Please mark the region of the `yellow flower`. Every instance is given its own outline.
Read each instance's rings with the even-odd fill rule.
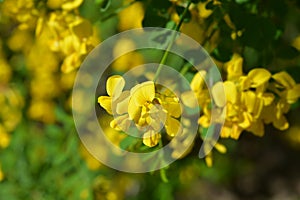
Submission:
[[[112,108],[112,104],[113,100],[115,100],[119,98],[125,85],[125,81],[122,77],[118,75],[114,75],[114,76],[109,77],[106,83],[106,88],[108,96],[101,96],[98,98],[98,102],[109,114],[113,114]]]
[[[30,106],[28,110],[28,116],[33,119],[36,120],[41,121],[45,123],[52,123],[55,121],[54,104],[52,101],[48,100],[45,100],[35,99],[30,102]]]
[[[166,132],[170,137],[174,137],[177,133],[181,131],[181,127],[177,118],[179,118],[181,114],[181,107],[178,98],[168,90],[161,89],[160,86],[155,86],[154,82],[150,81],[144,82],[135,86],[129,91],[122,91],[124,87],[125,83],[124,79],[120,76],[116,75],[110,77],[107,81],[107,92],[109,96],[100,96],[98,99],[99,104],[110,114],[114,114],[114,120],[111,121],[110,126],[117,130],[127,131],[132,121],[137,129],[143,132],[143,143],[150,147],[157,145],[161,137],[160,131],[165,127]]]
[[[118,13],[119,18],[119,22],[118,27],[120,31],[123,31],[136,28],[142,28],[142,21],[144,17],[144,10],[143,5],[141,2],[137,2],[132,5]],[[126,4],[130,2],[131,1],[126,0],[125,3]]]
[[[285,114],[289,111],[290,105],[286,103],[287,102],[281,99],[278,102],[274,102],[270,105],[265,107],[263,111],[262,117],[265,123],[267,124],[272,123],[274,127],[280,130],[285,130],[289,128],[289,124],[285,116],[283,115]]]
[[[65,12],[57,11],[49,14],[45,20],[43,27],[43,31],[48,31],[51,33],[51,37],[48,38],[48,44],[51,50],[55,52],[61,52],[64,56],[64,60],[61,68],[64,73],[68,73],[79,67],[82,61],[83,57],[93,49],[99,42],[98,35],[97,31],[88,20],[85,19],[76,14]]]
[[[283,71],[275,74],[271,77],[276,81],[275,85],[276,89],[276,93],[282,98],[283,98],[290,104],[294,103],[299,99],[300,95],[300,84],[296,84],[296,83],[294,80],[287,72]]]
[[[18,27],[18,28],[23,30],[26,29],[33,28],[35,25],[36,19],[39,12],[35,7],[35,3],[34,0],[5,0],[2,4],[0,9],[4,16],[7,16],[19,22]]]
[[[300,51],[300,35],[299,35],[293,40],[292,45],[294,47],[299,51]]]
[[[62,5],[62,9],[67,10],[72,10],[79,7],[83,2],[83,0],[64,0],[64,1]]]
[[[178,118],[181,114],[179,100],[169,95],[160,94],[156,95],[154,82],[149,81],[143,83],[136,86],[131,90],[131,95],[128,104],[128,113],[130,118],[134,121],[138,128],[143,129],[146,127],[146,131],[144,135],[144,144],[151,147],[157,145],[160,139],[160,135],[159,132],[163,124],[165,124],[166,132],[169,136],[173,137],[177,134],[180,129],[180,123],[174,118]]]
[[[9,83],[7,82],[11,79],[12,71],[11,73],[11,68],[7,62],[5,58],[2,57],[1,52],[0,53],[0,64],[1,68],[0,73],[0,84],[4,84]]]
[[[224,67],[227,73],[227,80],[236,80],[242,76],[243,74],[242,67],[243,63],[243,59],[240,55],[235,53],[232,57],[230,61],[226,62],[224,65]]]
[[[209,95],[208,91],[205,87],[205,83],[206,71],[202,70],[196,74],[195,75],[192,80],[191,85],[190,83],[191,89],[193,91],[184,92],[181,97],[182,97],[183,104],[184,104],[189,107],[193,108],[197,106],[204,107],[209,101]],[[198,101],[194,101],[195,98],[190,98],[191,95],[195,95]]]
[[[236,55],[234,59],[228,63],[226,67],[228,75],[227,81],[223,83],[219,82],[214,85],[212,89],[212,97],[215,103],[219,107],[224,107],[226,104],[226,115],[224,125],[221,131],[221,137],[225,138],[230,137],[234,139],[238,139],[242,131],[246,130],[258,136],[264,136],[264,128],[263,123],[265,123],[265,119],[262,113],[264,112],[264,108],[271,105],[275,97],[272,93],[266,92],[266,87],[267,89],[269,79],[271,78],[271,74],[267,70],[258,68],[250,71],[247,76],[244,76],[241,70],[241,58]],[[208,127],[210,124],[211,113],[209,109],[203,108],[204,114],[200,117],[199,122],[203,127]],[[222,95],[223,90],[225,90],[225,100]]]
[[[10,141],[10,136],[6,131],[4,127],[0,124],[0,148],[5,148],[9,145]]]

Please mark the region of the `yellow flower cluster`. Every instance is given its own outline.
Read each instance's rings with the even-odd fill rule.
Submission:
[[[55,104],[53,100],[72,88],[75,76],[74,69],[78,68],[86,55],[100,42],[96,30],[89,21],[79,15],[78,8],[83,2],[83,0],[50,0],[46,1],[20,0],[7,0],[0,4],[1,13],[3,13],[1,20],[1,24],[11,24],[12,22],[19,26],[12,30],[8,26],[4,30],[11,33],[7,41],[7,45],[13,52],[20,52],[24,55],[27,69],[31,78],[29,81],[31,98],[28,110],[28,114],[30,118],[47,123],[51,123],[55,121],[55,117],[54,110]],[[66,74],[60,72],[60,70]]]
[[[227,80],[223,83],[219,82],[214,85],[212,89],[212,96],[215,103],[218,107],[222,107],[226,106],[226,117],[224,125],[221,131],[221,137],[228,138],[238,139],[242,131],[246,130],[258,136],[264,136],[264,124],[272,123],[274,127],[280,130],[286,130],[289,126],[289,125],[284,115],[288,112],[291,104],[296,102],[300,96],[300,84],[296,84],[292,77],[286,72],[280,72],[273,75],[268,71],[266,69],[258,68],[252,70],[246,75],[243,74],[242,69],[243,59],[239,55],[235,54],[229,62],[225,63],[224,67],[227,73]],[[208,127],[210,124],[211,113],[207,107],[210,103],[204,104],[202,103],[204,113],[199,120],[199,124],[203,127]],[[225,92],[225,99],[220,96],[221,92],[224,88]],[[195,76],[193,81],[199,81],[200,76]]]
[[[98,38],[97,33],[90,22],[79,15],[77,8],[82,4],[83,0],[49,0],[46,2],[36,2],[32,0],[6,0],[1,6],[1,11],[8,20],[12,20],[18,23],[18,29],[22,30],[27,29],[33,30],[36,34],[36,40],[44,40],[39,37],[43,31],[49,32],[46,44],[50,49],[52,51],[58,54],[58,55],[63,61],[61,68],[63,72],[69,72],[79,67],[85,55],[100,42]]]
[[[4,19],[7,20],[12,20],[12,23],[17,23],[19,29],[23,30],[32,28],[36,22],[37,16],[39,15],[39,11],[38,10],[35,6],[35,1],[33,0],[6,0],[1,4],[0,5],[1,13],[3,13],[3,17],[8,17],[11,19]]]
[[[114,120],[111,121],[110,126],[117,130],[122,130],[127,132],[132,123],[140,131],[143,133],[143,143],[147,146],[152,147],[157,145],[161,138],[160,130],[164,127],[166,132],[170,137],[174,137],[177,133],[181,131],[181,127],[178,119],[181,115],[181,107],[178,98],[173,93],[166,89],[164,89],[160,86],[156,85],[151,81],[144,82],[135,86],[129,92],[128,90],[122,91],[125,85],[125,81],[121,76],[115,75],[108,78],[106,88],[109,96],[100,96],[98,99],[99,104],[110,114],[114,115]]]

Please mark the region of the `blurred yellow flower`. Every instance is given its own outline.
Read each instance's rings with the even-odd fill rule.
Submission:
[[[0,124],[0,148],[5,148],[9,145],[10,141],[10,136],[6,131],[4,127]]]
[[[0,182],[3,181],[4,177],[4,174],[1,168],[1,164],[0,167]]]
[[[142,2],[135,2],[135,3],[118,13],[119,19],[119,23],[118,25],[119,31],[123,31],[136,28],[142,28],[142,21],[144,17],[144,10]],[[126,0],[124,4],[127,4],[132,1],[130,1]]]
[[[120,39],[116,44],[113,51],[113,54],[115,57],[116,58],[112,64],[112,68],[118,71],[127,71],[132,68],[140,65],[144,64],[144,57],[139,52],[133,51],[132,51],[135,47],[135,45],[133,41],[128,39]],[[129,53],[124,54],[127,50]],[[117,58],[118,55],[123,55],[121,56]]]
[[[55,120],[54,106],[55,106],[53,102],[49,100],[33,100],[30,102],[30,106],[27,112],[29,117],[35,120],[41,121],[45,123],[53,123]]]
[[[33,42],[33,37],[31,33],[27,30],[25,30],[15,29],[10,37],[7,42],[9,48],[14,51],[22,51],[25,53],[27,53],[31,47]]]
[[[0,73],[0,85],[3,84],[7,84],[11,78],[12,73],[10,65],[9,65],[3,55],[1,55],[1,50],[0,52],[0,64],[1,68]]]
[[[292,46],[295,47],[299,52],[300,50],[300,35],[298,35],[292,42]]]
[[[1,13],[5,16],[11,17],[13,19],[20,23],[19,24],[18,28],[23,29],[21,30],[32,28],[34,27],[37,19],[38,13],[39,13],[34,4],[35,4],[34,0],[6,0],[0,5],[1,7]]]
[[[81,156],[82,156],[86,163],[88,168],[92,170],[98,170],[101,166],[102,165],[96,158],[91,155],[85,147],[81,144],[79,148]]]

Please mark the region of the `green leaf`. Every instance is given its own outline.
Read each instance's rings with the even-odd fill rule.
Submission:
[[[138,138],[130,136],[128,136],[124,138],[120,143],[120,148],[124,149],[122,150],[127,150],[130,146],[135,145],[139,140]]]

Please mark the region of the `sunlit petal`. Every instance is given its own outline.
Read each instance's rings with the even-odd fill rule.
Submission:
[[[261,68],[258,68],[251,70],[248,74],[249,79],[251,80],[251,87],[255,87],[254,88],[259,86],[267,82],[271,77],[271,73],[265,69]]]
[[[214,100],[216,105],[219,107],[224,107],[226,103],[226,98],[225,93],[224,86],[222,82],[218,82],[213,86],[212,91],[212,96]]]
[[[116,75],[112,75],[114,76],[109,77],[107,81],[106,87],[108,95],[114,98],[115,98],[119,97],[125,85],[125,81],[122,76]]]
[[[165,125],[166,131],[169,136],[174,137],[176,134],[181,132],[182,130],[181,131],[181,126],[179,121],[171,117],[167,117],[166,123]]]
[[[191,83],[191,89],[194,91],[198,91],[202,89],[204,84],[205,84],[205,80],[204,80],[207,73],[205,72],[207,71],[202,70],[200,71],[196,74],[195,75]]]
[[[112,114],[112,98],[107,96],[101,96],[98,98],[98,102],[101,106],[102,107],[110,114]]]
[[[287,72],[283,71],[278,73],[277,73],[272,76],[273,79],[281,85],[288,89],[292,88],[295,84],[296,84],[294,80]]]

